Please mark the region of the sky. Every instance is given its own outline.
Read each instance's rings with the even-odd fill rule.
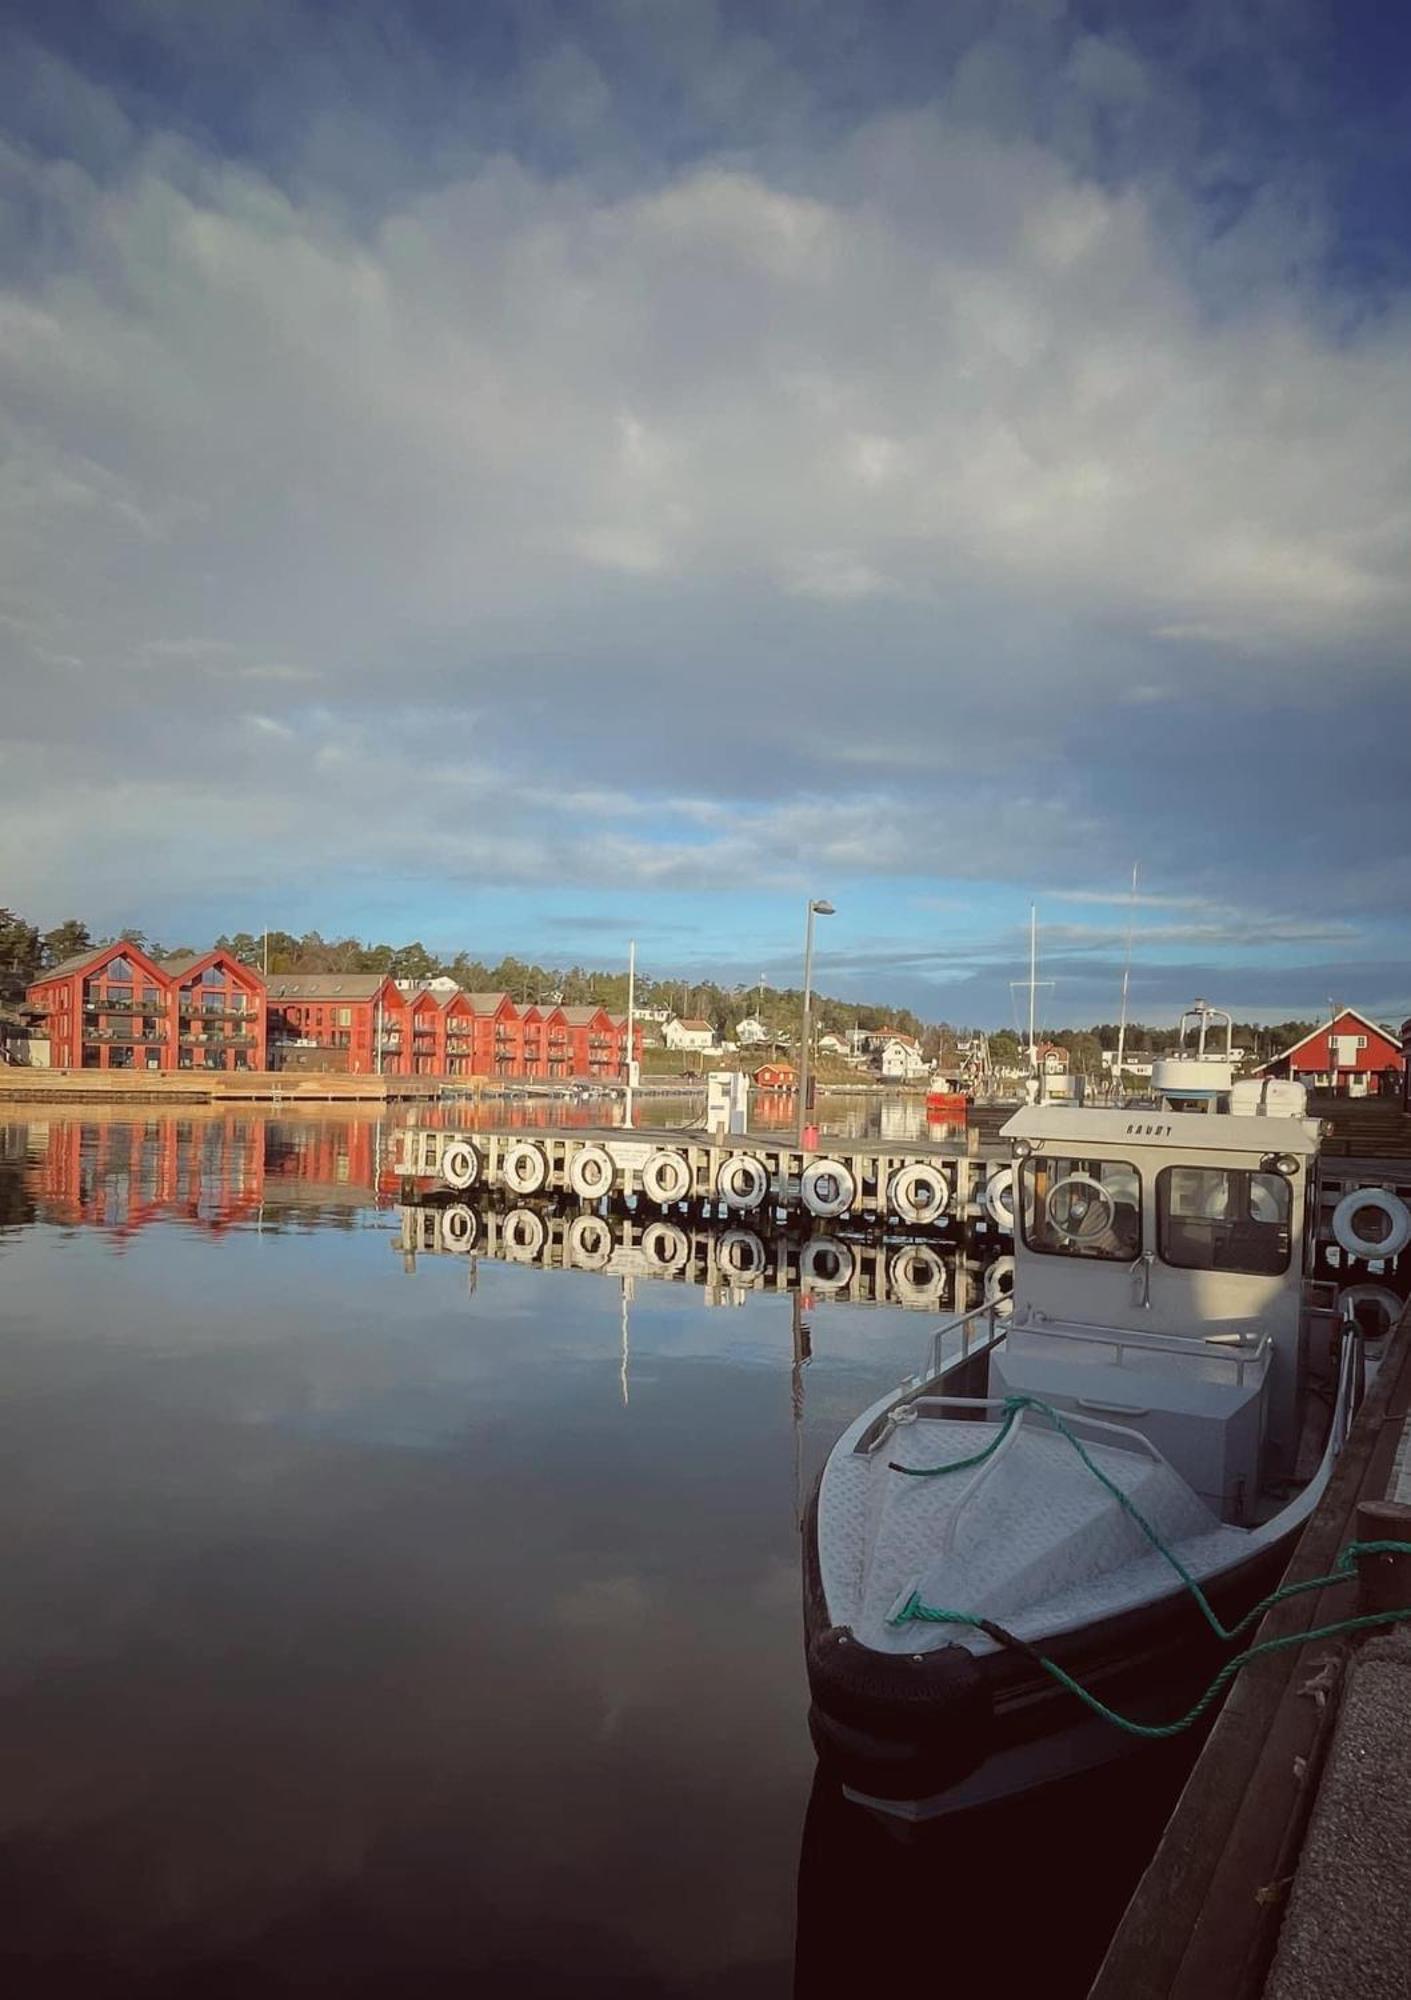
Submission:
[[[1115,1018],[1129,930],[1134,1017],[1168,1021],[1198,992],[1248,1018],[1314,1015],[1336,1000],[1399,1021],[1411,994],[1411,14],[1364,0],[505,0],[0,1],[0,901],[47,927],[70,915],[184,944],[263,926],[618,967],[632,937],[651,975],[799,983],[806,899],[826,896],[815,975],[824,990],[966,1024],[1012,1025],[1037,905],[1043,1014],[1055,1025]]]

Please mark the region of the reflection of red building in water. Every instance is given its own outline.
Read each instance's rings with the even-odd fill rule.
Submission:
[[[255,1215],[264,1197],[264,1127],[247,1116],[232,1114],[214,1118],[162,1117],[109,1124],[60,1119],[50,1123],[32,1189],[42,1220],[63,1225],[94,1225],[128,1236],[156,1219],[182,1220],[217,1231]]]

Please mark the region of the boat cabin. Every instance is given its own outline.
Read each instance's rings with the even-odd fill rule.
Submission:
[[[1019,1109],[1004,1126],[1014,1157],[1015,1261],[1012,1319],[990,1362],[990,1394],[1021,1394],[1142,1431],[1223,1520],[1240,1524],[1255,1518],[1259,1493],[1294,1473],[1300,1421],[1300,1371],[1306,1324],[1304,1258],[1316,1206],[1311,1189],[1319,1126],[1306,1118],[1165,1107],[1097,1111],[1040,1104]]]

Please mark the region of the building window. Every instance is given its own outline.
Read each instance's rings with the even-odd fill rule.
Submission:
[[[345,1028],[351,1026],[352,1012],[349,1007],[341,1007],[335,1010],[335,1018],[337,1026]]]

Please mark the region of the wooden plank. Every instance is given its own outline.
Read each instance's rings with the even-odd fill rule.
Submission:
[[[1280,1883],[1291,1871],[1289,1851],[1306,1811],[1327,1707],[1307,1692],[1314,1664],[1300,1648],[1256,1660],[1240,1674],[1131,1902],[1090,1992],[1090,2000],[1236,2000],[1258,1992],[1278,1932]],[[1355,1538],[1358,1499],[1383,1490],[1411,1397],[1411,1311],[1409,1307],[1392,1338],[1394,1345],[1369,1392],[1322,1501],[1301,1537],[1283,1580],[1290,1583],[1327,1572],[1346,1541]],[[1347,1586],[1286,1601],[1266,1615],[1256,1638],[1290,1635],[1348,1615],[1356,1608]]]

